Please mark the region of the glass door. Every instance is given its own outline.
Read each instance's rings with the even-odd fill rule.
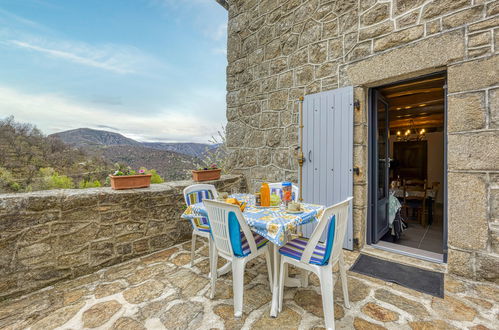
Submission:
[[[378,91],[374,91],[374,100],[373,105],[375,106],[373,122],[374,127],[375,137],[373,148],[373,155],[375,158],[373,162],[374,168],[373,172],[374,176],[372,183],[375,188],[374,196],[373,229],[373,243],[377,243],[389,230],[388,208],[389,204],[389,173],[390,163],[389,118],[388,113],[389,107],[387,101],[380,95]]]

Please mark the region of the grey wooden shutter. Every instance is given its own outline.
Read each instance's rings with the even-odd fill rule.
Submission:
[[[303,107],[304,112],[303,149],[305,160],[303,168],[302,187],[302,195],[304,202],[313,203],[330,206],[352,196],[353,188],[353,86],[346,87],[305,96]],[[352,210],[350,209],[347,232],[345,240],[344,248],[353,250],[353,233]],[[316,224],[310,224],[303,227],[304,235],[309,238]],[[326,239],[324,234],[322,240]]]

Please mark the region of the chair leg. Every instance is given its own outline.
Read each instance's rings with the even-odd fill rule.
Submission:
[[[285,280],[287,264],[285,264],[284,257],[281,257],[280,267],[279,282],[279,296],[278,311],[280,312],[282,311],[283,299],[284,282]]]
[[[210,268],[209,266],[210,271],[208,275],[208,276],[211,280],[211,272],[212,260],[212,256],[214,245],[210,236],[208,239],[208,242],[209,256]]]
[[[213,299],[215,294],[216,288],[216,283],[218,272],[217,274],[217,269],[218,253],[215,246],[213,245],[209,254],[210,266],[210,272],[211,286],[210,299]]]
[[[243,304],[244,282],[244,271],[245,265],[243,261],[238,258],[234,258],[232,261],[233,290],[234,302],[234,317],[241,317],[242,315]]]
[[[194,231],[193,232],[191,242],[191,267],[193,266],[194,260],[195,245],[196,241],[196,235]]]
[[[332,268],[329,266],[324,266],[320,268],[319,276],[320,280],[321,292],[322,299],[325,324],[326,329],[335,329],[334,320],[334,310],[333,281]]]
[[[265,256],[267,267],[269,282],[271,293],[273,289],[273,280],[271,262],[270,253],[268,249],[265,252]]]
[[[343,293],[344,299],[344,303],[345,307],[349,309],[350,307],[349,299],[348,286],[347,280],[346,269],[344,259],[343,252],[340,253],[339,262],[339,268],[342,286]]]
[[[301,286],[304,287],[308,287],[309,271],[302,269],[301,272]]]

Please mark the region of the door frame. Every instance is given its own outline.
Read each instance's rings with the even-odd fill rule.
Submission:
[[[434,262],[447,263],[448,249],[447,243],[448,239],[448,186],[448,137],[447,122],[448,118],[447,85],[447,71],[439,71],[433,73],[402,80],[387,84],[369,88],[368,91],[367,113],[368,133],[368,177],[367,181],[368,191],[368,204],[366,230],[366,243],[376,248],[409,256],[416,258]],[[444,146],[443,169],[442,197],[443,205],[443,254],[440,260],[417,253],[396,248],[397,244],[389,243],[381,245],[375,244],[373,239],[375,226],[374,225],[377,197],[376,193],[377,173],[374,171],[377,160],[377,155],[375,145],[377,143],[376,138],[377,131],[372,129],[378,126],[374,121],[378,119],[373,114],[374,109],[376,109],[376,98],[374,94],[377,89],[409,82],[438,75],[444,75],[444,119],[443,142]],[[423,252],[425,250],[418,250]]]

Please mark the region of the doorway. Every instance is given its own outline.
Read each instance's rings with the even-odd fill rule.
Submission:
[[[369,216],[367,238],[368,243],[380,248],[431,261],[446,262],[446,147],[446,73],[439,73],[374,88],[370,92],[370,100],[369,181]]]

